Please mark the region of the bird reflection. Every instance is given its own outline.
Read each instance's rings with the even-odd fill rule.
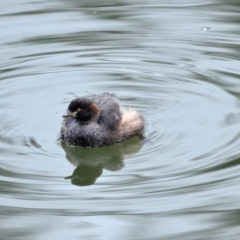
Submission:
[[[120,144],[116,144],[111,146],[106,147],[94,148],[86,148],[72,147],[68,145],[62,141],[61,144],[62,147],[66,153],[66,157],[69,162],[76,167],[71,176],[66,177],[65,179],[71,179],[72,184],[80,186],[88,186],[94,184],[97,178],[101,176],[104,169],[111,171],[116,171],[121,170],[124,166],[123,160],[131,156],[140,150],[143,144],[143,139],[138,136],[126,141]]]

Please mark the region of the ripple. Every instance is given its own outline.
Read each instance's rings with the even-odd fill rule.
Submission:
[[[239,233],[237,215],[239,211],[240,134],[239,69],[238,53],[239,45],[238,7],[220,4],[215,1],[202,3],[196,1],[179,3],[165,1],[159,4],[153,2],[143,3],[133,1],[127,4],[121,0],[115,3],[90,1],[58,1],[50,5],[45,2],[17,4],[13,9],[11,3],[5,4],[0,18],[3,24],[2,38],[0,42],[2,53],[0,91],[0,185],[2,203],[1,212],[3,238],[26,237],[38,237],[47,238],[60,235],[72,239],[79,235],[93,239],[141,239],[199,239],[206,238],[231,239]],[[134,138],[121,144],[99,149],[82,149],[65,147],[58,139],[62,120],[61,116],[70,101],[77,96],[103,92],[115,92],[124,106],[136,109],[145,117],[145,139]],[[27,223],[30,230],[24,229]]]

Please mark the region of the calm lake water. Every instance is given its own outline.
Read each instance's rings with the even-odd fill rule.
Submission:
[[[14,0],[1,2],[0,21],[1,30],[0,37],[1,66],[0,71],[0,220],[1,240],[16,239],[94,239],[113,240],[174,239],[178,240],[205,239],[240,239],[240,86],[239,82],[240,72],[240,38],[239,23],[240,5],[237,1],[205,0],[201,1],[191,0],[128,1],[120,0],[113,1],[63,0],[48,1]],[[124,105],[137,109],[145,118],[145,141],[134,138],[121,144],[97,149],[70,148],[58,140],[62,117],[70,101],[77,96],[102,92],[111,92],[116,94]]]

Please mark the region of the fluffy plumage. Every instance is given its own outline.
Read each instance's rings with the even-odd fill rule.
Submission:
[[[114,143],[121,142],[135,135],[141,135],[144,127],[143,119],[137,111],[130,109],[124,109],[121,105],[120,101],[113,94],[105,93],[100,94],[93,94],[78,98],[77,98],[70,102],[67,112],[62,123],[61,134],[61,139],[65,141],[70,145],[86,147],[97,147],[114,144]]]

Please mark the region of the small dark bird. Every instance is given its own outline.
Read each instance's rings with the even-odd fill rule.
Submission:
[[[120,102],[115,95],[107,93],[100,94],[92,94],[72,100],[68,107],[67,113],[63,116],[64,118],[61,130],[61,139],[70,145],[85,147],[97,147],[110,145],[121,142],[136,135],[142,136],[144,127],[144,122],[142,117],[137,111],[130,109],[126,109],[122,107]]]

